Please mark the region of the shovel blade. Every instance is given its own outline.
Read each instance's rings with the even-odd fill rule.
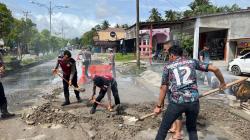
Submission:
[[[133,116],[123,116],[124,124],[129,125],[136,125],[136,123],[139,119]]]

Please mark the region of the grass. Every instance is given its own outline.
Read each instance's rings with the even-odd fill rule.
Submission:
[[[16,60],[16,57],[11,55],[6,55],[8,56],[4,56],[3,59],[4,63],[9,63],[13,61],[14,60]]]
[[[52,59],[56,57],[56,54],[54,53],[46,55],[40,57],[32,58],[24,59],[21,61],[21,65],[23,66],[27,65],[41,61],[47,61]]]
[[[136,59],[136,55],[135,57],[134,53],[127,53],[127,55],[122,55],[121,53],[117,53],[115,56],[115,60],[117,61],[124,62],[134,60]]]

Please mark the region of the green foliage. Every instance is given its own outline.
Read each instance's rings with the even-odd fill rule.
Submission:
[[[152,8],[151,12],[150,10],[150,15],[148,21],[153,22],[163,21],[162,20],[161,14],[158,12],[157,8]]]
[[[91,45],[93,45],[93,41],[94,43],[93,38],[96,34],[96,31],[92,30],[91,31],[85,32],[82,38],[82,41],[84,42],[82,42],[84,46]]]
[[[6,39],[6,38],[10,32],[13,26],[13,24],[12,24],[14,20],[14,19],[11,12],[6,6],[5,4],[1,3],[0,4],[0,38],[2,38]]]
[[[122,61],[120,62],[135,60],[136,59],[136,55],[135,57],[134,53],[129,53],[126,55],[122,55],[122,53],[116,53],[115,58],[116,61]]]
[[[130,26],[128,24],[125,24],[121,25],[121,27],[126,29]]]
[[[104,30],[110,27],[110,25],[108,21],[106,20],[105,20],[102,22],[101,29]]]
[[[193,53],[193,37],[192,36],[183,34],[182,36],[181,43],[181,47],[183,47],[183,48],[187,54],[188,56],[192,57]]]
[[[167,10],[166,12],[165,10],[165,17],[166,21],[174,21],[178,20],[182,18],[182,13],[180,12],[175,11],[171,10]]]
[[[240,10],[240,7],[236,4],[231,5],[233,6],[227,6],[227,5],[222,7],[218,7],[214,5],[208,0],[193,0],[193,2],[192,2],[188,5],[190,9],[186,10],[182,12],[175,11],[169,10],[165,11],[165,17],[166,21],[171,21],[178,20],[182,18],[186,18],[190,17],[203,15],[216,13],[227,12],[234,12]]]

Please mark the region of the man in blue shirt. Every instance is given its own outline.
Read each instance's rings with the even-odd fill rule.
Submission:
[[[196,70],[205,71],[210,71],[214,72],[214,73],[221,83],[220,88],[225,88],[226,84],[225,85],[224,79],[219,69],[209,64],[206,64],[194,59],[188,59],[182,56],[183,52],[181,47],[173,45],[169,50],[169,60],[164,67],[163,71],[162,80],[159,99],[158,103],[154,111],[157,115],[161,112],[161,108],[164,102],[164,99],[167,93],[169,94],[170,102],[165,113],[160,127],[156,136],[156,140],[165,140],[167,133],[170,128],[172,123],[184,112],[186,116],[186,125],[190,140],[198,140],[196,125],[198,115],[199,111],[199,95],[196,76]]]
[[[209,47],[206,45],[204,45],[203,51],[202,49],[199,53],[199,60],[204,63],[209,64],[210,64],[210,58]],[[207,79],[209,87],[211,84],[211,74],[208,72],[206,72],[205,75]]]

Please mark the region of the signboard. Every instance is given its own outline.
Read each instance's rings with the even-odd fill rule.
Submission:
[[[238,44],[238,48],[246,48],[250,47],[250,41],[239,41]]]
[[[111,33],[110,31],[110,35],[111,37],[115,37],[116,35],[116,34],[113,30]]]

